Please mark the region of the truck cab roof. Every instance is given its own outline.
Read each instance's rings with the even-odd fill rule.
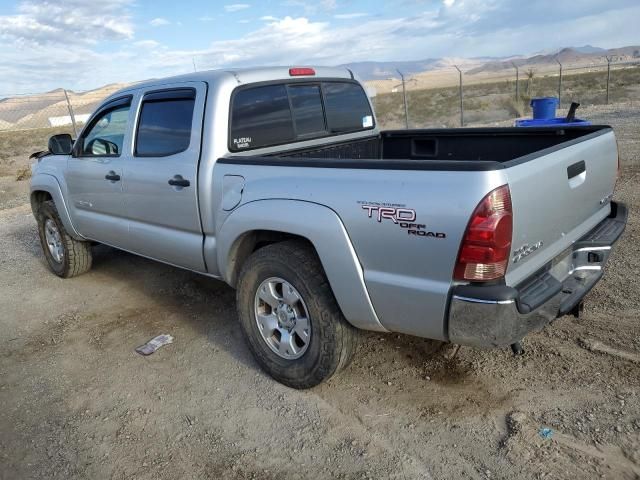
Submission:
[[[357,79],[349,69],[340,67],[308,66],[274,66],[272,67],[260,67],[225,69],[207,70],[174,76],[142,81],[128,86],[111,94],[106,101],[120,96],[125,93],[152,87],[160,87],[164,85],[189,82],[205,82],[210,85],[223,85],[228,83],[237,86],[245,84],[283,80],[294,78],[307,78],[311,79],[324,78]],[[296,68],[309,68],[315,71],[315,75],[306,75],[292,76],[289,70]]]

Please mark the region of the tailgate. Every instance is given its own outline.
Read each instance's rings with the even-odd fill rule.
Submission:
[[[514,161],[516,165],[506,170],[513,206],[513,229],[512,250],[506,277],[506,284],[514,286],[555,258],[607,216],[610,211],[610,202],[617,175],[617,148],[613,130],[605,129],[537,153]]]

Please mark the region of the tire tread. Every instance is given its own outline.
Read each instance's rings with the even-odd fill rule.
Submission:
[[[85,273],[91,269],[92,261],[91,243],[87,241],[80,241],[75,239],[68,234],[61,220],[55,204],[52,200],[47,200],[42,203],[38,211],[38,220],[40,229],[44,228],[44,223],[47,217],[51,217],[56,223],[65,246],[66,259],[62,269],[58,271],[51,266],[51,261],[41,233],[41,240],[44,253],[52,270],[57,275],[63,278],[71,278]]]
[[[268,352],[255,348],[248,342],[254,354],[265,370],[279,381],[291,387],[301,389],[313,387],[348,366],[354,355],[357,348],[358,332],[344,317],[339,307],[315,250],[306,242],[298,240],[290,240],[266,246],[255,252],[243,266],[238,284],[237,297],[240,315],[243,315],[241,305],[248,300],[245,297],[250,286],[245,284],[249,273],[258,263],[266,261],[294,265],[309,288],[314,291],[314,298],[306,300],[315,302],[319,307],[321,319],[316,319],[326,325],[332,324],[333,328],[321,328],[325,335],[320,344],[320,357],[314,370],[305,375],[294,377],[281,374],[268,356]],[[314,334],[318,334],[317,328]]]

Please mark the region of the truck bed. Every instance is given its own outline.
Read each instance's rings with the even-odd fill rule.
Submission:
[[[242,156],[242,163],[246,163],[337,168],[370,168],[420,170],[491,170],[511,167],[556,150],[600,135],[610,130],[610,126],[586,126],[582,127],[550,128],[474,128],[456,129],[398,130],[384,131],[377,135],[356,140],[282,151],[258,157]]]
[[[473,211],[487,193],[502,185],[508,185],[513,209],[512,245],[504,281],[507,286],[517,288],[533,276],[540,275],[565,258],[567,250],[611,213],[610,201],[616,178],[617,151],[612,130],[607,125],[563,128],[502,128],[384,131],[379,134],[320,146],[274,151],[260,156],[250,152],[217,160],[218,176],[233,175],[243,179],[242,202],[251,202],[280,197],[326,206],[339,217],[357,253],[367,288],[380,321],[387,329],[420,336],[447,339],[443,322],[454,266],[465,230]],[[415,220],[432,236],[419,238],[404,231],[399,222],[369,218],[362,205],[397,207],[415,212]],[[568,269],[556,280],[563,281]]]

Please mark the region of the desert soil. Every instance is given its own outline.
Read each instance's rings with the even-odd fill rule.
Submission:
[[[565,317],[524,340],[526,355],[514,358],[509,350],[460,349],[402,335],[363,333],[360,350],[351,366],[329,382],[309,391],[294,391],[275,382],[261,371],[248,351],[237,324],[233,290],[223,283],[108,248],[96,246],[94,267],[87,275],[65,281],[48,272],[37,238],[36,227],[27,202],[28,182],[15,182],[13,177],[0,178],[0,332],[0,479],[54,478],[59,479],[98,478],[236,478],[240,479],[353,478],[394,479],[579,478],[640,479],[640,256],[638,251],[640,228],[640,109],[626,105],[585,109],[582,115],[595,121],[613,124],[619,139],[623,167],[615,198],[631,207],[628,226],[612,257],[605,278],[588,297],[582,318]],[[161,332],[175,336],[175,342],[144,358],[133,349]]]

